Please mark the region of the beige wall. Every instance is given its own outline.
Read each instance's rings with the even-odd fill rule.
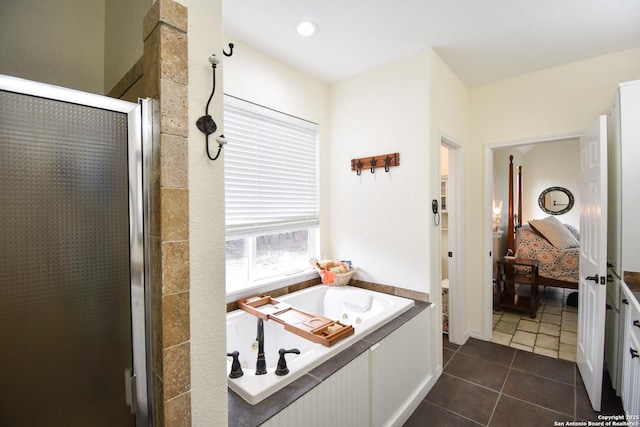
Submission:
[[[579,229],[580,216],[579,212],[580,202],[580,162],[579,139],[573,139],[564,141],[536,144],[524,155],[523,172],[523,224],[532,219],[542,219],[550,215],[541,210],[538,204],[538,198],[542,191],[550,187],[559,186],[566,188],[573,194],[575,206],[569,212],[555,217],[563,223],[571,224]]]
[[[108,93],[119,80],[142,55],[142,19],[154,1],[150,0],[46,0],[24,0],[20,1],[2,1],[0,5],[0,73],[99,94]]]
[[[3,74],[103,95],[104,66],[105,0],[21,0],[0,2],[0,74]]]
[[[330,108],[331,148],[330,161],[326,167],[330,176],[331,256],[349,257],[360,267],[359,276],[362,280],[391,285],[428,293],[437,301],[440,293],[440,253],[438,245],[440,229],[432,223],[431,200],[439,195],[440,171],[440,130],[464,142],[467,131],[467,89],[430,48],[331,86]],[[350,159],[390,153],[400,153],[400,166],[392,168],[388,174],[379,168],[374,175],[366,168],[360,177],[350,170]]]
[[[440,196],[440,165],[438,159],[443,136],[460,146],[449,151],[450,167],[456,158],[463,158],[467,150],[469,136],[468,91],[466,87],[433,50],[429,48],[428,53],[430,59],[429,78],[430,127],[428,143],[431,161],[427,164],[430,183],[427,191],[418,197],[427,199],[426,204],[430,205],[430,200]],[[454,251],[460,271],[456,271],[455,261],[447,275],[450,280],[450,288],[449,299],[458,296],[459,305],[449,311],[449,339],[456,340],[463,336],[465,309],[469,302],[459,297],[464,295],[469,282],[465,275],[464,264],[468,258],[474,256],[465,247],[456,246],[456,234],[464,236],[466,224],[455,222],[456,214],[452,210],[447,215],[447,234],[450,242],[440,242],[442,226],[434,226],[430,206],[428,206],[425,218],[430,229],[428,244],[432,247],[429,259],[429,270],[428,275],[430,299],[437,307],[431,320],[431,336],[436,337],[436,343],[432,343],[432,360],[438,360],[438,365],[442,367],[442,349],[441,344],[442,328],[441,257],[443,245],[449,245],[447,249]],[[461,214],[466,211],[462,197],[464,190],[464,181],[467,171],[461,170],[462,164],[449,170],[449,208],[456,191],[455,186],[460,193],[456,210]],[[456,182],[455,177],[462,178],[461,182]]]
[[[245,43],[232,34],[224,34],[225,46],[229,43],[234,43],[234,54],[230,57],[222,57],[222,63],[224,75],[224,93],[279,111],[320,124],[323,131],[327,126],[328,92],[328,85],[310,76],[299,70],[273,58]]]
[[[396,286],[429,294],[429,298],[437,307],[430,322],[432,336],[441,338],[441,228],[433,223],[431,200],[440,197],[440,138],[443,133],[464,147],[468,131],[468,90],[430,48],[332,86],[330,111],[331,139],[331,160],[326,167],[330,176],[330,203],[332,256],[351,258],[360,268],[358,276],[361,280]],[[400,166],[391,168],[389,174],[378,168],[373,175],[365,167],[360,177],[350,170],[350,159],[390,153],[400,153]],[[441,361],[440,338],[431,344],[431,360]],[[463,278],[458,285],[464,286]]]
[[[104,31],[105,35],[104,50],[104,93],[108,93],[129,70],[143,54],[143,35],[141,24],[143,18],[155,0],[102,0],[105,4],[105,24]]]
[[[468,127],[469,123],[468,108],[469,101],[467,88],[431,48],[429,49],[430,65],[429,79],[430,83],[430,92],[429,96],[430,108],[430,128],[429,149],[434,161],[429,163],[429,175],[436,183],[424,197],[428,197],[428,203],[440,194],[440,186],[437,156],[441,148],[441,138],[445,137],[460,145],[458,149],[448,151],[449,162],[455,162],[457,151],[465,152],[468,144]],[[433,258],[429,277],[433,299],[439,303],[441,280],[441,274],[436,265],[441,265]],[[438,240],[441,228],[433,225],[430,205],[428,211],[429,223],[431,228],[430,241],[432,245]],[[458,248],[454,246],[448,249],[456,249],[458,258],[462,263],[466,258],[467,254],[464,248]],[[450,196],[454,194],[455,189],[451,186],[458,185],[461,189],[464,182],[456,184],[453,176],[449,176]],[[454,217],[455,213],[451,211],[448,215],[448,228],[455,227]],[[462,277],[458,277],[458,286],[465,286],[464,273]],[[465,172],[452,170],[450,175],[456,173],[464,177]],[[463,212],[464,206],[459,204],[457,212]]]
[[[429,172],[434,161],[439,171],[438,156],[430,148],[429,74],[430,58],[427,50],[415,54],[331,86],[330,131],[330,161],[321,167],[330,175],[330,190],[329,207],[331,222],[330,232],[332,245],[327,256],[352,260],[359,268],[358,279],[371,282],[402,287],[423,292],[429,292],[429,258],[432,254],[429,242],[430,224],[430,189],[435,187],[434,179]],[[351,171],[350,159],[395,153],[400,153],[400,166],[391,168],[389,174],[378,168],[375,174],[364,168],[360,177]]]
[[[598,115],[604,113],[612,100],[618,83],[640,78],[640,49],[634,49],[544,70],[470,89],[470,122],[473,141],[474,145],[528,139],[578,131],[589,127]]]
[[[207,58],[213,53],[222,59],[222,0],[180,0],[188,8],[189,24],[189,54],[189,85],[188,89],[189,105],[188,129],[189,196],[190,286],[191,366],[191,388],[192,426],[210,426],[213,420],[222,423],[226,422],[227,416],[226,330],[225,325],[226,314],[225,291],[224,196],[223,161],[221,157],[215,162],[208,159],[205,149],[205,137],[194,124],[202,114],[212,88],[212,67]],[[217,123],[221,124],[223,115],[222,103],[223,74],[219,68],[216,75],[218,87],[209,112]],[[220,130],[209,138],[214,141]],[[213,141],[211,149],[218,148]]]

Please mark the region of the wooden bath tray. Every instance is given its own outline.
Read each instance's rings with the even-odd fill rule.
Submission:
[[[267,295],[260,295],[244,299],[238,300],[238,306],[242,309],[265,320],[270,319],[282,324],[286,330],[317,343],[327,346],[331,346],[336,342],[353,334],[355,329],[350,325],[345,325],[337,321],[305,312],[294,307],[289,304],[276,300]]]

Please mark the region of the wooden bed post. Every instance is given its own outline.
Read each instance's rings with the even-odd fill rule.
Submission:
[[[523,224],[522,217],[522,166],[519,166],[518,169],[518,220],[517,224],[514,225],[518,227]]]
[[[517,197],[518,203],[518,223],[515,225],[514,204],[516,197],[514,193],[513,155],[509,156],[509,188],[508,211],[508,226],[507,233],[508,248],[511,252],[510,255],[516,256],[515,247],[515,231],[517,227],[523,227],[522,210],[522,166],[518,166],[518,193]],[[575,272],[576,276],[575,281],[563,280],[548,277],[549,271],[544,268],[542,259],[540,261],[540,267],[536,281],[538,285],[551,286],[569,289],[578,289],[578,272]],[[523,258],[527,258],[534,259],[535,255],[528,247],[526,241],[520,253]],[[534,238],[546,242],[552,249],[553,247],[543,236],[535,237],[539,234],[526,228],[529,234]],[[579,265],[579,249],[576,250],[577,257],[570,264]],[[569,252],[562,250],[563,254],[555,256],[573,256]]]
[[[509,155],[509,188],[508,211],[508,228],[507,232],[508,238],[508,248],[514,256],[515,254],[514,227],[513,196],[513,155]]]

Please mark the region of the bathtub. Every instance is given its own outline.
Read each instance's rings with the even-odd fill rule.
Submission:
[[[256,404],[287,385],[384,324],[414,306],[414,301],[409,299],[349,286],[331,287],[324,285],[319,285],[276,298],[302,311],[323,316],[354,327],[354,334],[337,342],[329,347],[312,342],[293,333],[286,331],[282,325],[272,320],[264,322],[264,350],[268,373],[264,375],[255,375],[258,347],[256,339],[257,333],[257,317],[242,310],[236,310],[227,314],[227,352],[239,351],[239,358],[244,374],[241,378],[228,379],[228,386],[251,405]],[[278,361],[280,348],[300,350],[300,354],[286,354],[289,373],[284,376],[276,376],[275,371]],[[227,357],[227,373],[231,370],[232,359]]]

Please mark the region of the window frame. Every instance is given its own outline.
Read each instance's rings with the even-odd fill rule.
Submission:
[[[302,219],[302,221],[294,220],[289,223],[285,221],[272,225],[252,227],[249,223],[244,230],[242,224],[233,228],[225,218],[225,242],[237,240],[244,240],[244,248],[247,267],[245,272],[247,280],[243,282],[238,281],[234,286],[229,286],[229,276],[225,273],[225,291],[227,299],[247,296],[248,293],[262,292],[317,277],[317,272],[308,265],[297,265],[271,276],[258,277],[257,272],[258,266],[257,239],[262,236],[273,236],[284,233],[306,230],[308,257],[314,257],[319,251],[320,222],[319,159],[320,126],[315,123],[226,94],[224,98],[225,120],[225,132],[231,146],[234,142],[233,133],[229,133],[226,118],[228,104],[232,104],[234,109],[242,109],[246,107],[249,115],[265,116],[270,120],[281,121],[287,125],[298,126],[313,133],[313,147],[307,144],[306,153],[313,152],[313,168],[309,173],[314,174],[312,182],[314,201],[315,217]],[[227,218],[228,174],[226,159],[229,155],[228,150],[225,154],[225,215]],[[268,136],[262,142],[258,137],[253,142],[257,146],[261,142],[265,144],[273,136]],[[228,271],[228,263],[227,252],[225,249],[225,266]],[[256,210],[254,205],[250,210]],[[256,171],[252,170],[248,176]]]

